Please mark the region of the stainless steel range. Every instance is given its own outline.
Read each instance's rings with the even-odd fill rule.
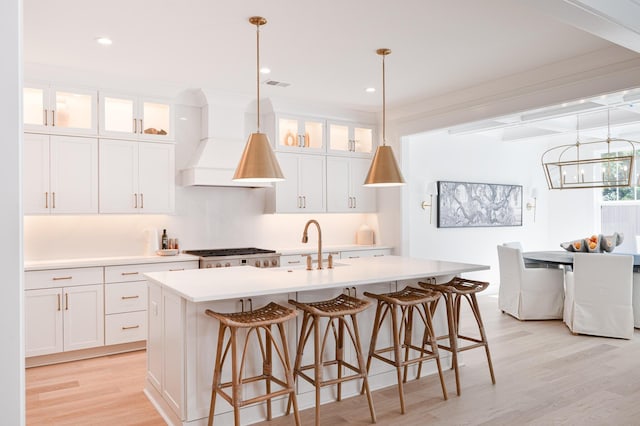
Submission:
[[[280,266],[280,254],[273,250],[269,250],[254,248],[233,248],[229,249],[193,250],[186,250],[183,252],[200,257],[199,264],[199,268],[213,268],[239,266],[249,265],[262,268],[275,267]]]

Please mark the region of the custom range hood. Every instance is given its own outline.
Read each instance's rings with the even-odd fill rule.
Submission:
[[[254,123],[256,113],[246,112],[255,110],[255,100],[234,96],[202,92],[200,101],[201,106],[201,120],[200,141],[191,154],[187,167],[180,171],[182,186],[205,186],[254,188],[271,187],[272,183],[240,182],[232,180],[236,168],[241,157],[246,141],[246,135],[250,133],[246,128],[246,123]]]

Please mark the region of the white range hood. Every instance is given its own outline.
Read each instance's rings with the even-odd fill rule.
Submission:
[[[191,156],[188,166],[180,171],[182,186],[206,186],[254,188],[263,187],[271,187],[272,183],[258,183],[234,182],[232,179],[244,148],[247,139],[252,130],[245,125],[245,118],[250,121],[256,118],[246,111],[253,109],[251,105],[252,100],[244,97],[233,96],[201,92],[201,98],[202,108],[201,119],[200,142]]]

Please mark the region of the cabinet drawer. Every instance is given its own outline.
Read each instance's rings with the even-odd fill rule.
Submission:
[[[105,318],[105,345],[111,345],[146,340],[147,336],[147,311],[142,311],[107,315]]]
[[[297,254],[295,255],[284,255],[280,257],[280,265],[283,266],[289,266],[304,265],[306,261],[304,256],[300,255],[301,254]]]
[[[341,252],[341,259],[359,258],[368,257],[373,257],[386,256],[390,255],[390,249],[372,249],[370,250],[359,250],[347,251]]]
[[[198,261],[188,261],[186,262],[171,262],[163,263],[139,264],[116,266],[109,266],[105,267],[105,283],[111,283],[141,281],[145,280],[143,273],[173,270],[194,269],[198,268]]]
[[[30,271],[25,272],[25,290],[35,289],[76,286],[81,285],[102,284],[103,280],[103,267],[92,267],[90,268],[76,268]]]
[[[147,284],[144,280],[138,282],[112,283],[105,285],[105,314],[111,314],[136,311],[143,311],[147,309]]]

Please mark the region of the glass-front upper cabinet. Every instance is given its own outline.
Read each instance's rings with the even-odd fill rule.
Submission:
[[[320,119],[290,116],[282,116],[280,115],[276,117],[275,142],[275,149],[279,151],[289,151],[313,153],[314,152],[325,153],[325,124],[324,120]]]
[[[27,84],[23,89],[23,116],[25,131],[37,131],[49,133],[97,134],[97,91],[52,87],[47,85]]]
[[[173,139],[173,116],[171,103],[165,100],[161,100],[100,92],[100,135],[119,138],[152,140],[167,139]]]
[[[327,122],[328,132],[328,152],[333,154],[368,157],[372,155],[375,149],[374,140],[374,126],[370,125],[360,125],[351,123],[334,121]]]

